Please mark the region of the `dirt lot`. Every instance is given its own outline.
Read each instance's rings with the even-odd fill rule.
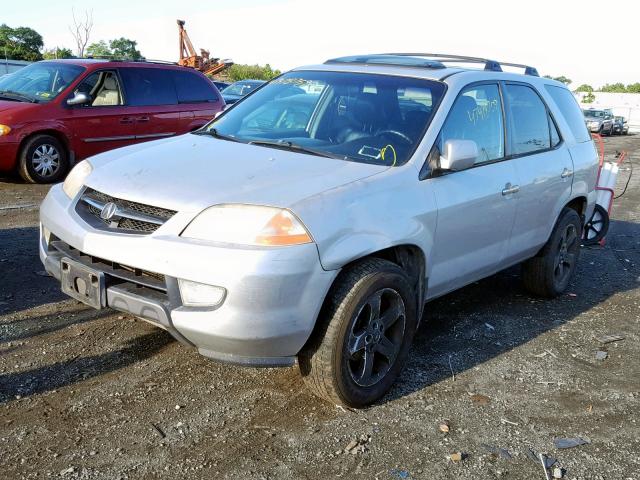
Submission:
[[[640,135],[606,139],[608,153],[627,148],[637,172],[616,208],[607,246],[583,249],[579,270],[568,295],[549,302],[533,298],[521,289],[517,267],[430,303],[409,363],[395,389],[378,404],[364,411],[347,411],[309,396],[296,369],[252,370],[216,364],[177,344],[168,334],[144,322],[110,311],[93,311],[64,297],[55,281],[45,276],[37,256],[37,207],[48,188],[23,185],[9,178],[0,182],[0,477],[7,478],[282,478],[402,478],[544,479],[543,467],[530,458],[529,449],[555,457],[569,479],[640,479]],[[560,451],[554,445],[554,438],[587,438],[591,443]],[[596,338],[606,334],[622,335],[625,339],[602,345]],[[349,453],[342,452],[353,439],[361,443]],[[463,460],[455,463],[447,455],[461,451]],[[449,421],[450,433],[441,433],[439,423]],[[607,359],[596,360],[597,350],[607,351]],[[621,188],[629,171],[620,174]]]

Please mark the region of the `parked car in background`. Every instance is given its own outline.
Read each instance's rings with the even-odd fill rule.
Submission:
[[[567,289],[578,263],[583,226],[595,209],[598,156],[576,100],[563,83],[537,76],[536,70],[526,66],[526,75],[503,72],[498,62],[475,59],[484,63],[479,69],[452,67],[426,56],[380,55],[342,58],[285,73],[224,112],[198,132],[101,154],[78,164],[63,184],[52,187],[41,207],[39,253],[46,270],[61,282],[63,292],[95,308],[111,307],[141,317],[169,331],[178,340],[211,359],[249,366],[298,366],[311,391],[333,403],[359,407],[371,403],[387,392],[402,370],[427,302],[521,262],[524,287],[542,297],[557,297]]]
[[[226,88],[221,92],[226,104],[233,104],[266,82],[262,80],[242,80],[233,83]]]
[[[212,81],[212,82],[220,92],[229,86],[230,86],[230,83],[218,81]]]
[[[628,134],[629,128],[628,122],[624,117],[620,116],[615,116],[614,118],[613,129],[613,133],[617,134],[621,134],[625,135]]]
[[[213,84],[200,72],[180,66],[146,62],[125,62],[82,59],[37,62],[0,79],[0,171],[18,171],[26,181],[36,183],[50,183],[62,180],[71,166],[79,160],[104,151],[136,143],[185,133],[202,127],[224,107],[224,102]]]
[[[605,135],[611,135],[613,132],[613,116],[610,110],[603,110],[589,109],[583,111],[586,125],[589,131]]]

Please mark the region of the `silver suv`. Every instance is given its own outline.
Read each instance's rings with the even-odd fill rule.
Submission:
[[[499,63],[481,59],[423,54],[388,54],[340,58],[290,71],[256,90],[198,132],[103,153],[77,164],[63,184],[52,187],[41,208],[40,256],[48,272],[61,281],[63,292],[96,308],[109,307],[133,314],[169,331],[176,339],[215,360],[250,366],[290,366],[296,363],[312,391],[331,402],[359,407],[381,398],[399,375],[428,301],[521,262],[524,284],[532,293],[551,298],[566,290],[578,261],[582,228],[594,208],[597,154],[576,101],[563,84],[541,77],[529,66],[524,74],[504,73]],[[481,69],[449,66],[463,62],[479,63]]]

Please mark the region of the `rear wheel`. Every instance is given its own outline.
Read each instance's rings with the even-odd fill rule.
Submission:
[[[546,297],[554,297],[564,293],[575,271],[580,251],[580,244],[582,229],[581,218],[574,209],[565,208],[562,212],[547,243],[536,257],[530,259],[523,264],[523,281],[526,288],[534,294]]]
[[[69,157],[65,147],[58,139],[50,135],[40,134],[29,139],[22,148],[19,155],[19,162],[18,169],[19,173],[24,180],[30,183],[54,183],[62,180],[68,171],[69,165]]]
[[[361,261],[340,274],[325,303],[314,336],[299,356],[300,370],[308,387],[317,395],[333,403],[356,407],[361,407],[372,403],[384,395],[394,383],[404,365],[417,325],[415,295],[405,274],[397,265],[385,260],[372,258]]]

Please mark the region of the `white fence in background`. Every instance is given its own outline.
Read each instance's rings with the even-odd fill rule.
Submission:
[[[583,92],[576,92],[574,95],[580,104],[581,108],[586,109],[592,108],[597,109],[611,109],[616,116],[624,116],[629,122],[630,131],[636,132],[640,132],[640,93],[616,93],[594,92],[595,100],[591,103],[582,103],[582,99],[587,94]]]

